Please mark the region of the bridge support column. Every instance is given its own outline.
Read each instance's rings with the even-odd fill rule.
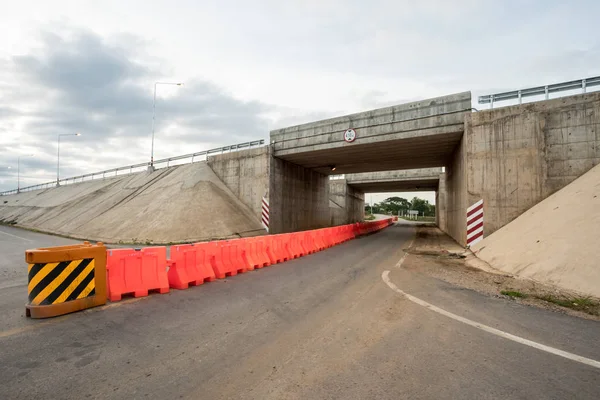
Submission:
[[[439,179],[438,188],[436,191],[436,224],[442,231],[447,232],[448,229],[447,224],[447,217],[446,213],[447,203],[446,178],[445,173],[441,173]]]
[[[466,213],[468,197],[467,188],[467,156],[466,139],[463,135],[463,137],[451,156],[451,160],[446,167],[443,180],[446,193],[446,212],[445,210],[446,219],[445,223],[440,224],[441,229],[461,245],[466,245]]]
[[[330,219],[329,200],[329,180],[328,176],[283,160],[273,156],[270,161],[269,188],[270,214],[270,233],[274,234],[298,231],[325,227],[329,226]]]
[[[331,217],[330,226],[348,224],[364,220],[364,213],[365,197],[363,192],[354,188],[348,184],[346,179],[329,180],[330,202],[330,209]]]

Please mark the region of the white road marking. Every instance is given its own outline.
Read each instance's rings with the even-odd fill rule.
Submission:
[[[400,268],[402,265],[404,261],[408,254],[407,252],[404,252],[403,256],[400,259],[396,265],[396,268]],[[414,241],[414,236],[409,243],[407,249],[410,249]]]
[[[32,240],[28,239],[18,236],[10,234],[1,230],[0,229],[0,233],[16,238],[20,239],[25,241],[32,242]]]
[[[430,310],[455,320],[466,324],[503,338],[553,354],[597,368],[600,368],[600,362],[548,346],[505,332],[465,318],[442,309],[413,296],[401,290],[390,280],[389,275],[390,271],[387,270],[382,273],[382,280],[394,291],[404,296],[409,300]],[[406,253],[397,265],[400,266],[406,255]]]

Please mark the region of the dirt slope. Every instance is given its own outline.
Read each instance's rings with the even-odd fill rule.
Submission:
[[[513,221],[480,242],[472,248],[476,255],[487,262],[493,267],[502,271],[591,295],[600,297],[600,164],[570,184],[533,207]]]

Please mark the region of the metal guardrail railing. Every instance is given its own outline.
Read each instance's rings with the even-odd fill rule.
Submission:
[[[151,162],[142,163],[119,167],[98,172],[86,174],[78,176],[60,179],[59,185],[63,185],[92,180],[98,178],[102,179],[139,172],[150,167]],[[196,161],[193,159],[204,156],[208,157],[209,155],[248,148],[255,146],[260,146],[265,144],[265,139],[259,140],[221,147],[194,153],[157,160],[153,162],[155,168],[159,164],[167,165],[164,167],[169,167],[171,162],[190,159],[189,164]],[[26,191],[45,189],[57,186],[57,180],[54,181],[7,191],[0,192],[0,196],[15,194]],[[124,173],[119,174],[119,172],[127,171]]]
[[[518,99],[520,105],[522,102],[522,98],[540,95],[545,95],[545,99],[549,100],[549,94],[569,90],[581,89],[584,94],[588,87],[600,85],[600,76],[588,78],[554,84],[535,87],[487,95],[481,96],[478,97],[478,104],[490,104],[493,109],[494,102],[501,101]]]

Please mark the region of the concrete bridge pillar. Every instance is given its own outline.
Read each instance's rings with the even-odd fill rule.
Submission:
[[[445,232],[448,230],[447,225],[447,218],[446,213],[447,201],[446,180],[445,173],[441,173],[439,178],[438,187],[436,191],[436,223],[439,228]]]
[[[314,170],[291,163],[276,157],[270,157],[270,177],[269,190],[270,212],[270,233],[274,234],[328,227],[330,222],[329,197],[329,177]]]
[[[330,225],[333,226],[347,224],[362,221],[364,217],[365,196],[363,192],[349,185],[347,179],[336,179],[329,182],[330,197],[330,210],[331,218]]]

